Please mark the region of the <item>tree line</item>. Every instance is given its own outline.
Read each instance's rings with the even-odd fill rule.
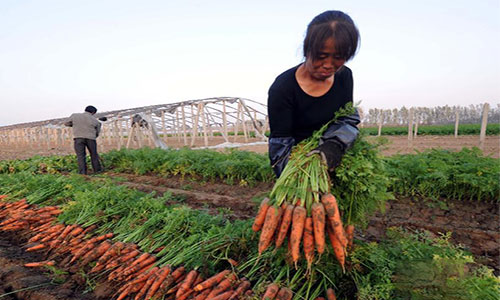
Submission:
[[[483,108],[483,104],[472,104],[468,106],[452,106],[422,107],[414,107],[414,122],[424,125],[433,125],[454,124],[458,115],[459,120],[461,124],[476,124],[481,122]],[[385,125],[404,125],[408,124],[408,120],[410,108],[404,106],[398,109],[382,109],[372,108],[367,111],[361,111],[362,121],[364,125],[377,125],[381,122]],[[495,106],[490,105],[488,116],[488,123],[500,123],[500,103]]]

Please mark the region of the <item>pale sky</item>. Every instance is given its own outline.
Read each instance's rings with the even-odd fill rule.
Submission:
[[[404,106],[468,105],[487,102],[496,106],[500,101],[500,0],[373,1],[365,0],[340,1],[252,0],[171,1],[79,0],[0,0],[0,126],[69,116],[72,112],[82,112],[86,105],[95,105],[99,112],[195,99],[226,96],[247,98],[266,104],[269,87],[277,75],[302,62],[302,43],[307,25],[314,16],[326,10],[335,9],[348,13],[358,26],[361,37],[359,53],[347,64],[353,71],[355,86],[354,97],[365,108],[392,108]]]

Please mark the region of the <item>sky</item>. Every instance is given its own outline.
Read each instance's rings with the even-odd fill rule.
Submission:
[[[151,105],[214,97],[242,97],[266,104],[269,86],[279,74],[303,61],[302,44],[307,25],[316,15],[326,10],[341,10],[350,15],[360,31],[361,43],[357,54],[347,65],[352,69],[354,78],[354,98],[364,108],[393,108],[417,106],[467,105],[488,102],[495,107],[500,101],[500,0],[392,1],[388,0],[314,1],[278,0],[229,1],[109,0],[0,0],[0,126],[65,117],[74,112],[82,112],[87,105],[95,105],[100,112]]]

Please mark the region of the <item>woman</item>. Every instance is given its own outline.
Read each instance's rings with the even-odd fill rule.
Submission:
[[[349,102],[353,102],[353,82],[351,70],[343,65],[354,56],[358,46],[359,32],[351,18],[346,14],[340,11],[326,11],[313,19],[308,26],[303,48],[305,61],[279,75],[269,89],[268,106],[268,113],[270,125],[269,154],[272,166],[278,178],[288,161],[292,146],[311,136],[313,132],[334,118],[335,112]],[[346,150],[353,144],[359,132],[357,125],[361,121],[356,113],[348,117],[340,118],[327,129],[319,141],[319,147],[309,154],[319,153],[327,164],[330,171],[340,164],[341,159]]]

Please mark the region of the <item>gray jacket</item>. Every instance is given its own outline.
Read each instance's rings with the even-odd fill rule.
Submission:
[[[73,138],[85,138],[95,140],[99,135],[101,127],[101,123],[89,112],[85,112],[83,113],[75,113],[70,116],[67,122],[63,123],[67,126],[73,127]]]

